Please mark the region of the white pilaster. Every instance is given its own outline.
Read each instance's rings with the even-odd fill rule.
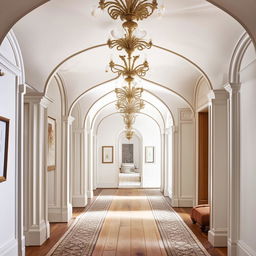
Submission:
[[[176,163],[173,182],[174,190],[174,194],[172,200],[172,205],[175,207],[191,207],[194,205],[195,193],[195,150],[194,127],[195,127],[194,116],[192,110],[188,108],[179,109],[179,123],[177,136],[175,136],[175,140],[177,155],[175,158]]]
[[[72,217],[72,185],[71,172],[72,162],[71,158],[72,154],[72,124],[74,120],[75,119],[71,116],[65,116],[67,117],[63,117],[63,130],[62,135],[63,149],[62,147],[63,153],[63,162],[62,167],[63,165],[62,174],[62,190],[61,188],[62,194],[61,208],[62,212],[61,211],[62,218],[62,222],[68,222]]]
[[[83,207],[87,205],[87,196],[86,181],[84,163],[84,140],[85,130],[83,129],[76,129],[74,130],[73,131],[73,161],[72,170],[73,184],[72,203],[73,207]]]
[[[21,256],[25,256],[25,240],[23,223],[24,203],[24,191],[23,189],[24,179],[23,173],[24,149],[23,147],[24,143],[24,95],[26,92],[26,85],[23,85],[23,84],[18,86],[17,99],[17,126],[16,130],[17,134],[17,140],[16,147],[17,155],[16,153],[17,159],[16,171],[17,175],[17,207],[17,221],[18,225],[17,226],[18,248],[18,255]]]
[[[229,219],[228,250],[228,256],[234,256],[238,255],[237,251],[237,247],[239,239],[240,213],[240,87],[241,87],[240,83],[231,83],[225,86],[225,88],[229,94],[229,149],[230,153],[229,162],[229,199],[228,205],[229,210],[228,213]]]
[[[165,185],[165,177],[166,179],[165,174],[165,137],[164,133],[161,133],[161,153],[162,151],[161,158],[161,179],[160,190],[163,194],[164,193]]]
[[[228,93],[224,90],[213,90],[209,95],[210,105],[209,109],[210,121],[209,128],[210,126],[210,132],[209,136],[210,140],[209,160],[210,180],[210,194],[209,200],[211,212],[210,215],[210,230],[208,234],[208,239],[214,247],[227,247],[227,235],[228,225],[227,214],[228,206],[227,208],[228,200],[228,106],[227,102],[228,98]]]
[[[169,140],[170,134],[171,129],[169,128],[167,129],[165,129],[165,133],[163,135],[165,144],[164,142],[164,146],[164,167],[165,172],[164,179],[165,177],[164,184],[164,196],[170,196],[170,191],[171,183],[172,179],[171,178],[170,167],[172,163],[172,157],[171,153]]]
[[[179,200],[178,196],[179,190],[178,168],[178,127],[176,126],[172,126],[172,148],[173,146],[172,153],[172,157],[173,161],[172,166],[172,195],[171,200],[173,208],[174,207],[179,207]]]
[[[41,94],[35,94],[33,95],[25,96],[25,137],[24,172],[25,203],[24,222],[24,226],[26,245],[41,245],[49,236],[50,228],[49,230],[48,213],[47,190],[47,174],[46,176],[47,168],[46,150],[47,126],[47,107],[49,103],[49,100]]]
[[[88,148],[87,152],[88,156],[88,175],[87,194],[88,198],[93,198],[93,131],[91,130],[87,130],[87,144]]]

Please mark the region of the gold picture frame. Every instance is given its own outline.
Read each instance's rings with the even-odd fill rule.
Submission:
[[[105,164],[112,164],[114,161],[114,147],[112,146],[102,146],[102,163]]]
[[[9,134],[10,120],[4,117],[0,116],[0,182],[3,182],[7,180],[7,174],[8,156],[9,138]]]
[[[48,171],[52,171],[56,170],[56,119],[52,118],[53,117],[48,117],[48,154],[48,164],[47,169]]]

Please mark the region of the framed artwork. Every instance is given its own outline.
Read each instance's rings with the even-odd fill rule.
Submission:
[[[134,159],[133,158],[134,152],[133,147],[134,149],[133,145],[134,146],[133,144],[122,144],[122,163],[134,163]]]
[[[148,163],[154,163],[154,147],[152,146],[146,146],[145,149],[145,162]]]
[[[9,137],[9,126],[10,120],[6,118],[0,116],[0,182],[2,182],[6,181],[7,177],[7,171],[8,155]]]
[[[56,170],[56,120],[50,117],[48,117],[48,171],[52,171]]]
[[[102,146],[102,163],[106,164],[110,164],[113,163],[114,159],[113,160],[113,155],[114,147],[112,146]]]

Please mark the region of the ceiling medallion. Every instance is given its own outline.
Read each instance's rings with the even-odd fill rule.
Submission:
[[[147,18],[156,10],[158,5],[156,0],[114,0],[110,1],[100,0],[99,5],[100,10],[106,9],[111,18],[116,19],[120,18],[124,22],[122,25],[124,32],[124,37],[111,40],[110,38],[107,43],[110,49],[115,48],[119,51],[125,51],[127,55],[119,55],[122,64],[117,64],[112,59],[109,63],[109,66],[112,72],[124,77],[124,79],[127,83],[127,85],[120,88],[116,88],[115,91],[117,98],[117,102],[116,106],[120,113],[122,113],[125,124],[126,132],[126,137],[129,141],[132,138],[134,133],[132,127],[135,121],[135,113],[139,113],[145,106],[144,102],[141,98],[143,89],[135,86],[133,84],[135,77],[144,77],[149,69],[149,65],[146,59],[140,64],[136,64],[140,57],[140,55],[133,55],[135,51],[142,51],[146,49],[150,49],[153,45],[151,40],[146,41],[135,34],[138,27],[137,21],[142,20]]]

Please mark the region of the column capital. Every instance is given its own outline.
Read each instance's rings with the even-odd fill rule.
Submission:
[[[178,126],[173,125],[172,127],[171,125],[171,129],[173,134],[178,132]]]
[[[40,104],[42,107],[46,108],[48,107],[50,103],[54,102],[53,101],[42,93],[30,93],[26,95],[25,94],[24,101],[26,103]]]
[[[26,89],[27,85],[25,84],[20,84],[18,87],[18,92],[21,94],[25,94],[26,93]]]
[[[75,119],[74,117],[70,116],[63,116],[62,120],[70,125],[72,125],[72,124]]]
[[[208,93],[208,97],[209,101],[218,100],[227,100],[228,98],[228,94],[226,90],[224,89],[218,89],[214,90],[211,90],[209,94]]]
[[[171,127],[163,129],[162,135],[169,135],[171,132]]]
[[[229,83],[224,86],[224,87],[226,91],[230,94],[234,94],[235,92],[235,94],[240,92],[241,87],[241,83]]]

